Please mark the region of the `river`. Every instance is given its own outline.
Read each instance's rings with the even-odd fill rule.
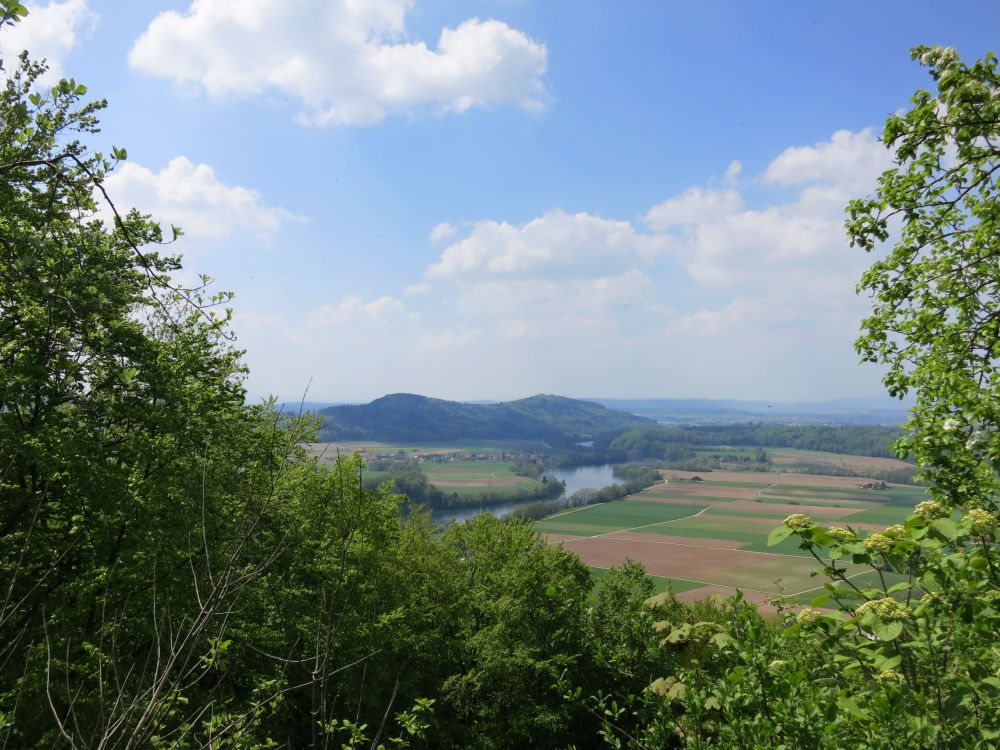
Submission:
[[[563,499],[582,489],[601,489],[610,485],[623,483],[623,481],[613,477],[613,464],[548,469],[543,473],[550,478],[563,481],[567,484],[564,493],[556,499]],[[436,510],[432,512],[432,519],[436,522],[445,523],[449,521],[465,521],[483,512],[489,512],[498,517],[502,517],[510,513],[520,506],[532,501],[501,503],[483,507],[468,507]]]

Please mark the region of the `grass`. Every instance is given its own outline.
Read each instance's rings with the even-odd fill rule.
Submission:
[[[762,503],[763,507],[759,510],[741,509],[733,509],[722,506],[709,507],[705,509],[704,515],[709,516],[714,516],[719,515],[771,519],[779,523],[787,517],[789,513],[782,511],[774,511],[769,509]]]
[[[510,463],[495,461],[454,461],[444,463],[424,462],[420,466],[428,478],[428,482],[444,492],[466,496],[486,493],[511,494],[526,488],[539,487],[538,481],[525,477],[520,477],[514,474]],[[492,480],[500,479],[508,480],[514,476],[517,480],[516,484],[497,484]],[[449,481],[475,482],[470,485],[453,485]]]
[[[861,523],[890,525],[903,522],[912,511],[912,508],[894,505],[882,505],[884,506],[870,508],[844,518],[838,525],[854,525]]]
[[[740,499],[731,497],[720,497],[709,495],[680,494],[662,490],[648,490],[641,493],[636,497],[649,497],[679,500],[684,500],[689,499],[697,501],[709,501],[721,503],[727,503]]]
[[[450,485],[442,486],[434,485],[447,495],[454,494],[461,496],[469,496],[482,495],[487,493],[492,494],[514,494],[536,485],[535,481],[525,477],[524,482],[514,485],[499,485],[491,486],[486,484],[471,486],[454,486]],[[433,480],[429,483],[434,484]]]
[[[686,507],[639,500],[629,500],[586,507],[575,513],[557,518],[555,524],[564,529],[572,529],[577,526],[605,528],[606,532],[627,529],[659,523],[692,515],[691,509]],[[554,533],[575,533],[571,531],[561,531],[557,532],[549,527],[554,523],[544,518],[535,525],[539,531]]]

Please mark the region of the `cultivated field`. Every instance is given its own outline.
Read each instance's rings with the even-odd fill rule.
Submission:
[[[428,478],[429,483],[447,492],[473,492],[477,493],[488,492],[501,492],[508,490],[537,486],[538,482],[532,479],[516,475],[511,470],[511,464],[497,461],[455,461],[441,464],[426,462],[421,465]]]
[[[865,534],[903,520],[924,496],[922,488],[890,485],[886,490],[862,489],[869,479],[755,472],[712,472],[699,475],[704,481],[692,481],[692,472],[664,471],[666,482],[622,501],[567,510],[539,521],[535,527],[548,536],[550,542],[573,550],[591,567],[602,570],[630,559],[642,563],[663,589],[669,580],[681,599],[690,600],[713,594],[733,594],[738,588],[765,611],[774,611],[766,602],[780,594],[806,602],[824,580],[811,575],[819,565],[791,539],[769,549],[767,535],[790,513],[805,513],[819,523],[851,527]],[[848,566],[849,575],[864,577],[866,568]]]
[[[473,454],[490,456],[511,453],[537,451],[544,452],[550,450],[542,441],[508,440],[485,440],[431,443],[391,443],[360,440],[354,441],[346,440],[335,442],[319,442],[306,444],[308,448],[313,454],[332,461],[338,453],[347,454],[358,452],[368,459],[378,456],[396,456],[416,459],[428,456],[460,457],[465,454]]]
[[[815,451],[787,448],[766,448],[767,455],[775,465],[791,467],[798,466],[827,466],[847,469],[862,474],[870,470],[907,469],[915,469],[914,465],[894,458],[875,457],[856,455],[839,454],[821,451]]]

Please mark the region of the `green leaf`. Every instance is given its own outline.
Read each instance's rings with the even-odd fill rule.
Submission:
[[[793,533],[791,528],[783,525],[776,528],[772,531],[770,533],[767,540],[767,547],[775,546],[785,540]]]
[[[868,711],[860,707],[854,698],[846,696],[841,696],[837,702],[838,706],[852,717],[860,719],[867,719],[870,715]]]
[[[958,533],[958,529],[956,524],[951,519],[945,518],[940,518],[931,522],[932,527],[948,540],[956,540]]]
[[[892,622],[886,622],[875,624],[872,629],[876,636],[883,641],[892,641],[899,637],[903,630],[903,624],[897,620]]]

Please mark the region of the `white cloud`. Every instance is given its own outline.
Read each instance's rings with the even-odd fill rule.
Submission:
[[[892,154],[875,136],[871,128],[866,128],[858,132],[843,130],[836,131],[830,139],[813,145],[787,148],[769,164],[764,174],[765,182],[787,185],[800,185],[810,183],[833,183],[855,191],[872,190],[879,174],[891,165]]]
[[[195,164],[185,157],[177,156],[157,173],[139,164],[125,161],[104,181],[108,192],[120,212],[133,207],[161,222],[166,230],[171,224],[178,226],[191,238],[215,239],[227,237],[239,229],[249,229],[265,235],[275,232],[284,222],[301,219],[285,209],[265,205],[256,190],[225,184],[208,164]]]
[[[539,275],[578,276],[620,267],[625,259],[629,263],[648,260],[664,250],[666,239],[638,233],[628,221],[606,219],[586,213],[569,214],[560,210],[554,210],[519,227],[506,222],[486,221],[476,223],[469,235],[446,248],[438,261],[427,269],[426,276],[431,279],[452,279],[497,276],[509,277]]]
[[[427,294],[431,291],[432,287],[429,283],[423,282],[419,282],[407,286],[404,290],[405,293],[409,295],[423,295]]]
[[[457,235],[458,230],[454,225],[448,222],[442,222],[435,226],[432,230],[429,236],[429,241],[433,244],[438,244],[447,240],[451,239]]]
[[[169,78],[179,84],[197,84],[210,96],[233,95],[253,96],[276,90],[297,98],[304,109],[299,118],[311,124],[359,125],[377,122],[390,114],[428,106],[444,113],[495,104],[515,104],[532,110],[541,106],[545,93],[541,78],[547,66],[546,47],[499,20],[468,19],[454,28],[442,28],[435,49],[406,37],[405,16],[416,0],[295,0],[194,0],[186,13],[167,11],[155,18],[133,46],[129,58],[132,67]]]
[[[401,301],[389,295],[385,295],[368,302],[354,295],[349,295],[336,305],[325,305],[309,313],[307,317],[307,325],[311,328],[320,330],[347,325],[353,325],[359,322],[385,328],[389,328],[404,325],[412,325],[417,319],[416,313],[408,312]]]
[[[725,181],[727,185],[731,185],[735,183],[742,170],[742,163],[737,160],[733,160],[728,166],[725,175]]]
[[[642,219],[654,229],[661,230],[674,226],[695,224],[716,219],[736,212],[743,208],[743,199],[737,191],[728,189],[722,191],[706,190],[696,187],[689,189],[679,196],[664,201],[650,209]]]
[[[34,60],[47,59],[50,69],[40,82],[50,86],[64,76],[63,60],[76,44],[79,31],[87,32],[96,21],[96,15],[88,10],[87,0],[66,0],[59,2],[53,0],[45,5],[25,3],[29,13],[23,20],[11,27],[7,27],[0,32],[0,51],[5,59],[15,57],[26,48]],[[12,62],[7,59],[5,66],[9,72],[12,68]]]

